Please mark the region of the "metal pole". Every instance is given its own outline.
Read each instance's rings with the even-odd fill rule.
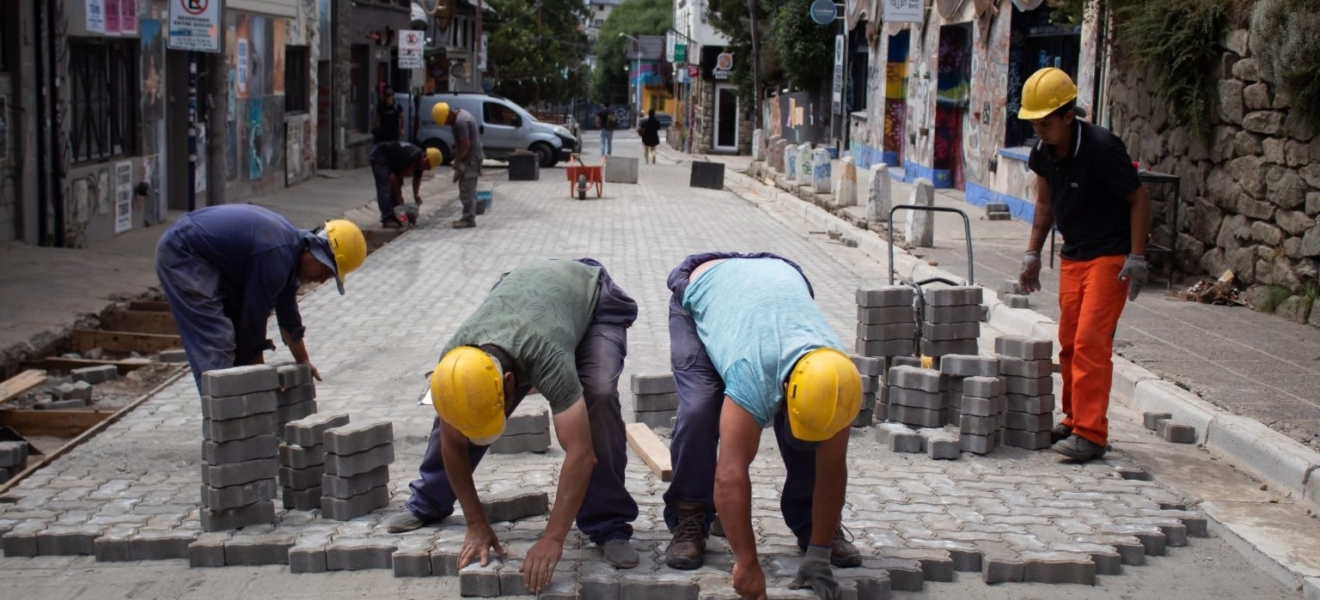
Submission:
[[[188,135],[188,187],[187,191],[188,207],[189,212],[196,210],[197,141],[197,52],[189,51],[188,56],[189,66],[188,89],[189,96],[188,111],[188,120],[189,124]]]
[[[478,66],[478,59],[477,55],[481,50],[481,41],[483,33],[483,24],[484,0],[477,0],[477,8],[475,25],[476,31],[474,42],[475,49],[474,58],[472,65],[473,73],[472,77],[476,87],[471,91],[483,91],[481,79],[482,75]]]
[[[635,96],[636,106],[634,114],[634,126],[639,125],[641,116],[642,105],[640,61],[640,43],[638,40],[637,47],[637,52],[635,56]]]
[[[752,57],[753,97],[753,114],[752,125],[753,129],[758,128],[761,116],[760,111],[759,64],[759,56],[756,11],[756,0],[748,0],[748,4],[750,19],[750,30]]]

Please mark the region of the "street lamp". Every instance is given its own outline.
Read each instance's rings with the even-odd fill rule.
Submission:
[[[641,95],[641,74],[640,69],[641,47],[640,41],[636,38],[626,33],[620,32],[618,36],[627,38],[633,41],[636,45],[634,77],[636,90],[635,99],[635,108],[634,115],[636,123],[640,123],[640,115],[642,106]]]

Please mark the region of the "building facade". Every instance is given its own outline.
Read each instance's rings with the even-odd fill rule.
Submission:
[[[675,4],[674,28],[668,37],[668,56],[673,64],[674,122],[667,139],[672,146],[685,152],[741,154],[750,153],[752,134],[751,109],[743,105],[735,86],[730,80],[734,65],[751,57],[737,55],[727,47],[728,39],[711,25],[707,0],[677,0]]]

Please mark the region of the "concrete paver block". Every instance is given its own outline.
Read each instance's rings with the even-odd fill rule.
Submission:
[[[60,384],[49,391],[56,400],[80,400],[84,402],[91,402],[93,395],[93,385],[85,381],[78,381],[76,382]]]
[[[855,300],[858,307],[871,308],[896,307],[912,307],[915,299],[915,289],[906,285],[888,285],[884,286],[858,289],[855,294]]]
[[[167,349],[160,351],[157,355],[157,361],[164,363],[186,363],[188,359],[185,349]]]
[[[1131,536],[1139,540],[1146,556],[1165,556],[1167,545],[1167,539],[1165,534],[1160,528],[1152,526],[1115,524],[1111,525],[1102,524],[1095,527],[1098,532],[1104,535]],[[1130,563],[1125,560],[1125,564],[1137,564]]]
[[[623,572],[619,585],[621,596],[629,600],[697,600],[701,591],[698,583],[690,575],[670,570],[664,570],[655,573]]]
[[[978,350],[978,344],[976,339],[968,339],[945,341],[935,341],[922,339],[919,346],[920,354],[924,356],[938,357],[942,357],[950,355],[974,355]]]
[[[225,558],[224,547],[227,540],[232,536],[228,533],[203,533],[188,545],[187,550],[190,568],[225,567]]]
[[[945,323],[941,324],[929,323],[923,324],[922,333],[923,339],[935,342],[965,340],[976,340],[981,335],[980,322],[963,322],[961,323]]]
[[[895,422],[879,422],[876,428],[876,440],[879,444],[889,446],[893,435],[915,433],[912,429],[903,424]]]
[[[964,416],[971,415],[969,416],[987,417],[999,414],[995,409],[995,404],[991,399],[978,397],[966,396],[962,396],[959,413]]]
[[[986,377],[975,376],[963,378],[961,390],[963,395],[980,398],[990,398],[1004,394],[1006,392],[1005,385],[1002,379],[997,377]]]
[[[279,438],[273,435],[263,435],[245,439],[226,442],[203,441],[202,446],[203,461],[210,465],[219,465],[261,459],[267,459],[278,455],[279,447]]]
[[[908,306],[891,306],[878,308],[858,307],[857,316],[858,322],[869,325],[875,325],[905,323],[916,323],[915,308]]]
[[[85,527],[70,527],[53,525],[37,533],[36,538],[37,556],[61,556],[94,555],[95,551],[94,540],[101,535],[102,530]]]
[[[396,543],[392,541],[367,538],[336,540],[325,548],[328,571],[349,571],[379,569],[393,570],[392,556],[396,549]]]
[[[1030,299],[1028,295],[1014,294],[1004,294],[999,297],[1009,308],[1020,309],[1030,309]]]
[[[203,419],[202,430],[204,439],[215,442],[227,442],[246,439],[264,435],[273,435],[278,433],[279,425],[276,412],[268,412],[244,417],[224,420]]]
[[[323,438],[323,446],[327,455],[347,456],[367,451],[386,444],[393,444],[393,426],[391,422],[385,422],[349,424],[326,431]]]
[[[518,435],[503,435],[490,446],[489,453],[496,454],[541,453],[547,452],[551,448],[552,435],[548,430],[543,432]],[[665,414],[674,415],[677,411],[670,411]],[[636,413],[639,415],[652,413]],[[669,422],[665,419],[666,427]]]
[[[437,576],[459,576],[459,571],[457,566],[458,562],[458,547],[450,549],[443,549],[437,548],[430,551],[431,568],[431,574]]]
[[[676,418],[677,411],[668,411],[634,412],[634,422],[643,423],[652,429],[670,427],[672,419]]]
[[[611,156],[607,159],[604,171],[604,180],[608,183],[619,183],[634,184],[638,183],[639,173],[639,159],[634,157]]]
[[[279,430],[283,430],[283,425],[306,417],[315,414],[318,409],[318,404],[314,401],[307,401],[298,403],[278,406],[277,411],[277,418]]]
[[[890,369],[887,381],[890,387],[896,389],[903,389],[935,393],[941,391],[942,382],[941,372],[933,369],[925,369],[917,367],[897,366]],[[893,394],[891,390],[891,402],[893,402]]]
[[[368,472],[348,477],[341,477],[327,474],[321,476],[319,486],[324,496],[344,499],[348,499],[358,496],[378,487],[386,486],[389,481],[389,466],[382,466]]]
[[[982,288],[977,286],[958,286],[930,289],[923,294],[928,306],[936,307],[943,306],[980,305],[983,300]]]
[[[1048,414],[1053,412],[1055,407],[1055,396],[1051,394],[1039,396],[1026,396],[1015,394],[1006,394],[1008,412],[1019,412],[1037,414]]]
[[[1001,375],[1034,378],[1051,376],[1053,366],[1051,360],[1027,360],[999,355]]]
[[[236,396],[262,391],[275,390],[279,388],[278,371],[273,367],[265,365],[249,365],[205,372],[200,379],[202,395],[215,397]]]
[[[277,402],[279,406],[289,406],[313,401],[316,397],[315,385],[305,385],[286,389],[277,392]]]
[[[428,577],[432,575],[430,552],[425,550],[396,550],[392,555],[392,565],[395,577]]]
[[[662,394],[675,393],[677,390],[672,372],[661,374],[636,374],[631,376],[631,389],[634,394]]]
[[[130,537],[135,529],[129,527],[118,530],[110,530],[94,540],[94,554],[96,562],[124,562],[131,561]]]
[[[965,435],[970,434],[977,436],[988,436],[999,431],[999,421],[997,416],[987,417],[982,417],[967,415],[963,415],[960,420],[959,429],[960,433]]]
[[[387,443],[356,454],[342,455],[327,453],[325,460],[325,473],[342,477],[347,477],[367,472],[384,465],[392,464],[395,457],[393,443]]]
[[[323,446],[317,446],[305,447],[296,445],[282,444],[279,447],[279,457],[281,466],[289,467],[295,469],[302,469],[324,464],[324,458],[325,452]]]
[[[870,427],[874,422],[874,411],[873,407],[862,407],[858,412],[851,424],[851,427],[860,428]]]
[[[1034,413],[1006,412],[1006,428],[1009,429],[1035,433],[1036,432],[1048,432],[1053,426],[1053,415],[1049,413],[1032,414]]]
[[[207,419],[218,420],[230,420],[273,412],[277,407],[275,391],[265,391],[237,396],[219,397],[203,396],[201,400],[202,416]]]
[[[518,493],[497,495],[482,500],[482,506],[489,522],[514,521],[527,517],[543,515],[549,513],[549,505],[548,494],[544,492],[522,492]]]
[[[923,317],[926,322],[937,324],[942,324],[968,322],[978,322],[982,321],[981,305],[962,305],[960,306],[930,306],[926,307]]]
[[[857,324],[857,335],[858,339],[869,341],[904,340],[911,340],[916,337],[917,325],[911,321],[902,323],[884,324],[874,324],[870,325],[861,323]]]
[[[1051,447],[1051,436],[1049,430],[1035,432],[1012,429],[1006,429],[1001,432],[1002,441],[1005,446],[1020,448],[1030,450],[1043,450]]]
[[[289,562],[288,550],[294,546],[294,537],[287,535],[267,535],[237,536],[225,542],[224,547],[226,566],[259,566],[279,564],[286,566]]]
[[[938,460],[956,460],[961,457],[960,444],[958,437],[942,429],[922,429],[919,434],[924,438],[924,443],[928,457]]]
[[[464,597],[497,597],[501,595],[501,586],[500,571],[502,567],[502,562],[493,558],[487,565],[483,566],[477,561],[464,567],[459,574],[460,595]]]
[[[1049,340],[1036,340],[1025,338],[1009,336],[1002,336],[995,339],[995,353],[1024,360],[1050,360],[1053,352],[1053,342]]]
[[[941,358],[940,365],[940,372],[950,375],[965,377],[984,377],[995,378],[999,376],[999,370],[998,359],[973,355],[946,355]]]
[[[289,573],[322,573],[328,571],[325,546],[317,545],[315,546],[295,546],[289,549],[288,556]]]
[[[1166,441],[1174,443],[1187,444],[1193,444],[1197,442],[1197,436],[1195,428],[1189,425],[1175,423],[1169,420],[1161,420],[1157,426],[1157,434]]]
[[[261,501],[271,500],[275,497],[276,489],[276,481],[272,478],[267,478],[240,485],[217,488],[204,484],[200,486],[201,494],[201,505],[205,508],[216,510],[231,509],[249,505]]]
[[[8,468],[17,466],[21,467],[25,464],[28,457],[29,449],[28,444],[24,442],[0,442],[0,467]]]
[[[275,509],[272,501],[262,501],[236,509],[220,510],[201,509],[201,516],[202,528],[206,531],[218,531],[242,528],[248,526],[275,522]]]
[[[1014,556],[996,555],[984,557],[983,562],[983,580],[988,584],[992,584],[1012,582],[1021,582],[1025,580],[1025,562]]]
[[[887,410],[889,420],[903,423],[908,425],[920,427],[939,427],[945,424],[946,419],[943,410],[931,410],[895,404],[890,403]]]
[[[1172,413],[1164,412],[1145,412],[1143,415],[1143,424],[1145,428],[1152,431],[1156,431],[1160,421],[1169,420],[1173,419]]]
[[[1003,379],[1005,383],[1007,393],[1017,394],[1031,396],[1036,396],[1050,394],[1054,393],[1053,380],[1053,376],[1045,376],[1037,378],[1029,378],[1009,376],[1004,376]]]
[[[874,340],[870,341],[858,339],[855,345],[855,352],[868,356],[880,357],[912,355],[914,347],[911,339],[895,340]]]
[[[860,355],[849,355],[863,377],[878,377],[883,373],[884,365],[884,361],[875,357],[858,356]]]
[[[282,466],[278,468],[278,482],[281,487],[299,490],[303,490],[321,486],[325,469],[323,464],[303,469],[296,469]]]
[[[1059,552],[1024,552],[1021,557],[1025,561],[1024,581],[1037,583],[1060,584],[1070,584],[1095,585],[1096,567],[1089,555]]]
[[[905,558],[882,557],[874,559],[863,559],[863,564],[859,571],[870,570],[881,570],[886,571],[893,590],[912,592],[921,592],[924,587],[924,571],[919,561]],[[846,571],[854,571],[852,568]]]
[[[887,164],[881,162],[871,166],[872,176],[871,184],[868,190],[867,219],[868,224],[874,224],[888,222],[892,200],[891,190],[892,186]]]
[[[95,384],[119,379],[118,368],[114,365],[99,365],[73,369],[69,372],[74,382],[85,382],[91,384]]]
[[[521,435],[548,432],[550,423],[550,414],[544,408],[533,412],[521,414],[515,414],[506,420],[503,436]]]
[[[273,478],[277,475],[279,467],[276,457],[252,460],[243,462],[217,465],[202,465],[202,484],[216,488],[222,488],[246,484],[263,479]]]
[[[363,515],[369,514],[375,510],[388,506],[390,499],[388,486],[381,486],[354,497],[345,499],[323,496],[321,502],[321,513],[324,518],[341,521],[347,521]],[[391,568],[387,562],[384,566],[373,568]],[[331,570],[340,570],[332,567]]]
[[[326,430],[347,425],[350,421],[349,415],[345,413],[318,413],[285,424],[283,434],[285,441],[290,444],[306,447],[319,446],[323,444],[323,437]]]
[[[288,389],[313,383],[310,366],[303,364],[285,364],[277,367],[280,387]]]
[[[938,392],[931,392],[890,386],[889,391],[889,404],[893,407],[902,406],[934,411],[938,411],[944,409],[944,396]]]
[[[676,411],[678,406],[678,394],[676,393],[654,394],[638,394],[634,396],[634,410],[638,412]]]
[[[960,434],[960,446],[963,451],[981,455],[990,453],[998,447],[998,433],[993,433],[986,435],[978,435],[966,433]]]

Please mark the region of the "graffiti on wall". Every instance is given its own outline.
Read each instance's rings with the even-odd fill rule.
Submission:
[[[315,128],[308,114],[289,118],[286,125],[285,163],[287,184],[292,184],[305,179],[310,176],[315,165]]]
[[[141,112],[141,128],[143,139],[143,156],[158,157],[165,149],[165,82],[164,78],[165,50],[162,21],[157,20],[143,20],[140,24],[140,44],[141,82],[140,86]],[[156,181],[145,177],[140,180],[149,182],[150,190],[147,196],[141,199],[145,223],[152,225],[163,221],[167,209],[163,185],[163,174],[157,169]]]
[[[1004,146],[1006,125],[1009,116],[1006,92],[1012,89],[1009,54],[1010,47],[1011,11],[1000,11],[992,16],[988,10],[982,21],[989,21],[982,27],[977,28],[974,49],[972,56],[972,72],[977,75],[972,78],[968,109],[964,115],[964,149],[962,165],[965,180],[986,186],[994,176],[988,172],[989,162],[995,151]]]
[[[232,103],[227,124],[224,171],[227,182],[251,182],[245,190],[260,192],[278,188],[286,184],[288,172],[284,116],[284,56],[289,28],[288,21],[232,12],[227,18],[228,95]],[[301,174],[302,165],[295,165]]]

